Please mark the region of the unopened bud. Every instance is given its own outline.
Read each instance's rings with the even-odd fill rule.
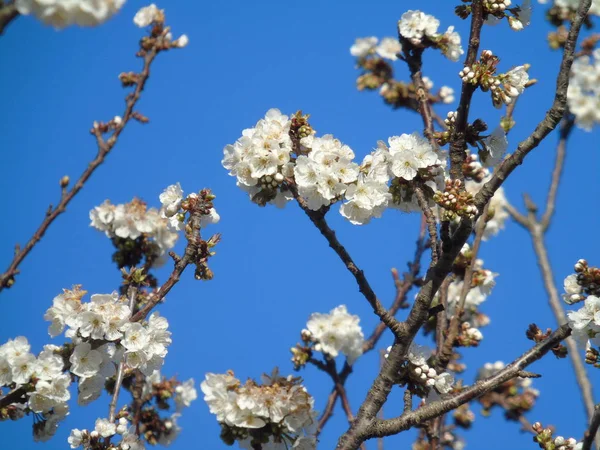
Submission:
[[[70,179],[68,175],[66,175],[61,178],[59,183],[61,188],[66,188],[68,185],[70,181]]]

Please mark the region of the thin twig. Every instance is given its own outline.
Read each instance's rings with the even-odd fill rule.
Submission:
[[[144,63],[142,71],[138,74],[136,87],[133,92],[128,94],[126,98],[126,106],[120,123],[114,125],[114,130],[109,138],[105,140],[99,126],[95,126],[93,130],[97,145],[97,153],[95,157],[88,165],[71,189],[63,189],[60,200],[57,206],[49,207],[41,224],[23,248],[16,248],[13,259],[8,268],[0,277],[0,292],[14,283],[15,275],[19,273],[18,267],[35,246],[42,238],[47,230],[57,217],[66,211],[66,207],[79,192],[90,177],[103,162],[115,145],[119,136],[129,121],[135,116],[134,109],[150,75],[150,67],[155,58],[160,51],[160,42],[147,51],[144,57]]]
[[[340,258],[348,270],[354,277],[359,287],[359,290],[372,307],[375,313],[387,327],[391,330],[394,335],[397,335],[398,331],[399,322],[390,312],[386,310],[378,299],[365,276],[363,271],[359,269],[346,249],[338,240],[335,233],[329,226],[326,221],[325,216],[326,211],[314,211],[308,208],[305,200],[299,195],[296,187],[291,180],[288,180],[288,184],[291,191],[298,204],[329,243],[329,245],[336,253]]]

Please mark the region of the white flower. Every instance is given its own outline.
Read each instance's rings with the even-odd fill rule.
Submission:
[[[451,374],[445,372],[440,374],[435,378],[435,382],[434,386],[437,391],[441,394],[446,394],[450,392],[452,388],[452,386],[454,379]]]
[[[450,26],[447,30],[442,36],[442,39],[445,43],[443,50],[444,55],[449,59],[454,62],[458,61],[460,57],[464,52],[461,45],[461,38],[458,32],[454,31],[454,27]]]
[[[86,378],[91,377],[98,373],[102,360],[102,356],[99,351],[92,349],[91,345],[87,342],[82,342],[76,346],[70,358],[71,366],[71,372],[78,376]]]
[[[531,0],[523,0],[522,4],[519,6],[519,10],[517,14],[516,14],[518,22],[521,24],[519,29],[514,28],[511,23],[511,28],[517,31],[530,24],[532,11]],[[510,18],[509,21],[510,24]]]
[[[165,217],[170,217],[174,216],[179,210],[183,197],[183,192],[179,183],[169,186],[160,194],[159,199],[163,206],[163,210]]]
[[[351,55],[357,57],[361,58],[366,56],[371,53],[377,44],[378,40],[376,37],[367,37],[363,38],[357,38],[354,43],[350,49]]]
[[[84,443],[87,432],[86,430],[72,429],[70,435],[68,439],[68,443],[70,444],[71,449],[75,449],[79,447]]]
[[[150,341],[150,338],[146,329],[144,326],[137,322],[133,323],[127,322],[123,328],[124,333],[124,337],[121,343],[129,352],[136,352],[145,349],[148,345]]]
[[[25,353],[15,358],[11,361],[12,369],[12,379],[14,383],[21,384],[25,384],[29,382],[31,377],[34,373],[36,368],[36,359],[34,355],[30,353]]]
[[[454,89],[451,88],[447,86],[442,86],[440,89],[439,94],[440,98],[441,98],[443,103],[448,104],[453,102],[455,98],[454,95]]]
[[[98,418],[95,423],[95,430],[101,437],[106,438],[113,436],[116,432],[116,425],[108,420]]]
[[[412,342],[410,346],[407,354],[407,358],[413,365],[418,366],[422,366],[426,365],[427,360],[431,357],[432,351],[429,347],[420,345]]]
[[[189,37],[185,34],[184,34],[179,37],[179,38],[174,41],[173,40],[173,45],[174,45],[179,48],[183,48],[187,46],[189,43]]]
[[[44,380],[51,380],[61,374],[64,366],[62,358],[54,353],[53,349],[44,349],[38,357],[35,371],[37,378]]]
[[[525,86],[529,80],[529,76],[525,67],[526,66],[517,66],[506,73],[506,87],[508,95],[512,97],[516,97],[524,92]]]
[[[416,11],[410,10],[403,14],[398,24],[399,33],[405,38],[417,43],[425,36],[432,37],[436,35],[440,22],[434,17],[417,10]]]
[[[308,320],[306,328],[311,332],[312,337],[316,344],[315,349],[335,358],[340,352],[347,356],[349,364],[353,363],[357,357],[361,355],[364,338],[359,322],[360,320],[358,316],[348,314],[345,304],[333,309],[329,314],[313,313]]]
[[[390,37],[386,37],[381,40],[380,44],[375,48],[376,52],[380,57],[394,61],[398,59],[397,54],[402,51],[402,47],[397,38]]]
[[[562,295],[563,299],[567,304],[571,304],[575,303],[584,299],[585,298],[581,295],[583,288],[577,281],[577,274],[572,274],[565,278],[564,283],[565,294]]]
[[[117,13],[126,1],[124,0],[15,0],[15,5],[19,13],[25,15],[32,14],[44,23],[52,26],[57,29],[61,29],[70,25],[89,26],[94,26],[104,22]]]
[[[159,10],[155,4],[150,5],[142,8],[138,11],[134,17],[133,21],[135,25],[141,28],[148,26],[162,17],[164,13],[164,10]]]
[[[194,386],[194,379],[192,378],[174,388],[176,393],[175,399],[178,409],[180,409],[185,406],[185,407],[189,407],[192,401],[197,400],[197,392]]]
[[[4,356],[8,361],[9,363],[14,364],[15,360],[20,357],[29,353],[30,349],[30,345],[26,337],[22,336],[18,336],[13,340],[9,340],[4,344],[0,348],[0,356]]]
[[[6,386],[10,385],[13,381],[12,373],[12,369],[10,363],[5,357],[0,355],[0,386]]]
[[[569,311],[567,314],[569,327],[572,329],[575,337],[575,332],[580,332],[591,337],[600,332],[600,298],[593,295],[590,295],[585,299],[583,307],[576,311]]]
[[[78,400],[78,404],[82,406],[88,404],[98,398],[101,394],[104,388],[105,377],[98,375],[90,377],[81,379],[78,386],[79,390]]]
[[[485,149],[484,151],[480,152],[481,161],[485,167],[494,167],[502,160],[508,147],[508,140],[505,132],[502,126],[498,125],[490,135],[482,141]]]

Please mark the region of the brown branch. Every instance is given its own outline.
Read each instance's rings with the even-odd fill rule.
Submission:
[[[589,427],[584,436],[582,450],[590,450],[595,437],[598,440],[598,430],[600,426],[600,404],[597,404],[594,408],[594,412],[591,418]]]
[[[359,287],[359,290],[372,307],[374,312],[389,329],[396,335],[398,332],[399,322],[390,312],[386,310],[378,299],[365,276],[363,271],[357,267],[350,255],[342,244],[338,240],[334,231],[330,228],[325,219],[326,210],[312,211],[307,205],[305,200],[299,195],[296,187],[292,181],[288,179],[288,185],[293,195],[300,207],[306,214],[328,242],[330,246],[340,258],[348,270],[354,277]]]
[[[382,421],[378,420],[374,421],[364,436],[364,440],[382,436],[390,436],[409,429],[414,426],[435,418],[491,391],[505,382],[518,376],[519,372],[542,357],[563,340],[572,333],[568,325],[563,325],[551,334],[548,338],[537,344],[499,372],[464,389],[459,393],[448,398],[434,402],[396,418]]]
[[[516,167],[522,163],[529,152],[536,148],[547,135],[556,127],[566,111],[567,94],[570,70],[573,62],[576,45],[580,30],[591,4],[591,0],[582,0],[572,21],[568,37],[565,43],[563,55],[556,85],[556,92],[552,106],[547,112],[544,118],[536,127],[532,134],[519,144],[514,153],[508,157],[500,164],[492,177],[482,188],[475,197],[475,206],[481,211],[485,205]]]
[[[476,86],[470,83],[463,82],[459,104],[457,110],[456,120],[450,143],[450,175],[452,179],[458,179],[463,180],[462,164],[465,158],[465,151],[467,147],[466,140],[466,135],[470,105]],[[471,15],[471,26],[470,31],[469,44],[465,61],[464,66],[471,67],[476,60],[480,43],[481,30],[484,22],[482,0],[475,0],[472,2]]]
[[[438,263],[429,269],[423,286],[419,293],[407,319],[399,328],[396,341],[393,345],[386,363],[374,381],[368,392],[367,397],[359,409],[355,420],[349,430],[341,436],[337,446],[338,450],[356,449],[366,438],[379,410],[385,402],[394,384],[394,380],[412,340],[428,316],[428,312],[433,298],[452,266],[454,260],[470,234],[473,226],[473,221],[463,218],[448,243]],[[504,160],[497,171],[476,196],[475,203],[478,210],[482,211],[497,189],[516,166],[522,162],[527,154],[541,142],[558,122],[566,107],[566,93],[568,86],[570,69],[573,59],[573,50],[583,21],[592,0],[583,0],[573,20],[557,81],[557,92],[553,106],[531,136],[522,143],[512,156]],[[469,54],[476,54],[479,37],[477,30],[478,24],[472,24]],[[477,9],[481,8],[480,2],[473,2]],[[464,154],[464,146],[459,146],[458,150]],[[453,162],[451,153],[451,163],[456,167],[457,160]],[[473,14],[474,20],[478,20],[478,14]],[[460,164],[462,164],[462,158],[459,154]],[[464,109],[468,110],[468,105],[464,105]],[[453,146],[457,149],[455,140]]]
[[[200,232],[200,225],[202,214],[198,211],[193,211],[186,227],[186,235],[187,243],[183,257],[179,258],[173,253],[169,253],[175,261],[175,265],[173,270],[166,282],[158,289],[153,297],[138,311],[129,319],[132,322],[143,320],[150,312],[168,293],[178,282],[183,272],[189,265],[194,263],[197,258],[201,241]]]
[[[420,261],[425,250],[425,233],[426,225],[425,218],[423,215],[418,238],[416,242],[416,248],[413,261],[409,264],[409,273],[404,273],[403,282],[399,280],[397,271],[394,269],[392,273],[396,287],[396,295],[392,304],[389,309],[390,314],[395,315],[398,310],[405,304],[407,295],[420,271]],[[329,396],[324,410],[318,424],[317,431],[318,436],[332,415],[334,408],[339,397],[339,393],[335,385]],[[383,322],[379,322],[370,336],[363,344],[363,355],[374,348],[384,332],[387,328]],[[343,387],[353,368],[346,362],[338,375],[339,379]]]
[[[95,125],[92,131],[97,141],[97,155],[88,165],[71,189],[63,188],[60,200],[56,207],[50,206],[47,211],[44,220],[24,247],[16,249],[13,259],[8,268],[0,277],[0,292],[13,284],[15,275],[19,273],[18,267],[35,246],[42,238],[50,226],[58,216],[65,212],[68,205],[83,187],[89,178],[104,161],[115,145],[119,136],[129,121],[135,117],[134,109],[150,75],[150,67],[156,56],[161,50],[162,38],[157,38],[157,43],[145,53],[143,69],[136,77],[136,86],[133,92],[128,94],[126,98],[126,107],[120,123],[114,125],[114,130],[108,139],[104,139],[101,127]]]
[[[428,204],[428,202],[421,187],[415,187],[415,193],[420,207],[425,217],[428,228],[430,241],[432,265],[436,265],[439,259],[439,252],[437,230],[437,222],[436,218]]]
[[[7,4],[3,5],[0,2],[0,35],[3,35],[7,26],[15,19],[19,16],[19,12],[18,12],[14,3]]]
[[[5,396],[0,398],[0,409],[4,408],[14,403],[26,403],[27,399],[25,396],[28,391],[27,391],[26,387],[23,386],[16,388],[11,391]]]

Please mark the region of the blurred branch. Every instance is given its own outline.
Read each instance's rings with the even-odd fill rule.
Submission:
[[[590,421],[589,429],[586,432],[584,436],[582,450],[590,450],[594,439],[598,440],[598,429],[600,426],[600,404],[597,404],[594,409],[594,412]]]
[[[556,158],[546,202],[546,207],[541,219],[537,220],[537,207],[529,197],[525,194],[528,212],[526,216],[511,206],[508,211],[515,220],[519,224],[528,231],[531,237],[538,264],[551,308],[556,320],[559,325],[566,323],[567,319],[558,291],[555,285],[553,272],[546,246],[545,237],[555,210],[558,188],[563,170],[566,151],[566,144],[574,123],[572,117],[568,115],[562,119],[560,128],[559,141],[556,152]],[[595,409],[592,387],[586,371],[584,362],[574,339],[570,337],[565,341],[581,394],[588,421],[590,421]]]
[[[15,19],[19,16],[19,12],[18,12],[14,3],[3,4],[0,1],[0,35],[3,35],[7,26]]]

